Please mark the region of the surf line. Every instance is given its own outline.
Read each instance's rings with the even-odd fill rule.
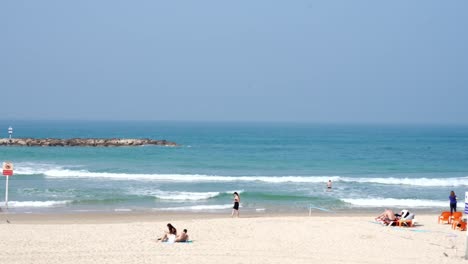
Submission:
[[[318,207],[311,205],[309,205],[309,216],[311,216],[312,209],[315,209],[326,212],[335,213],[335,212],[324,208]]]

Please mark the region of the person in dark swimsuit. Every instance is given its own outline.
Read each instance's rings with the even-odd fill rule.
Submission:
[[[450,211],[452,215],[454,213],[452,212],[457,212],[457,196],[456,196],[454,191],[451,191],[450,194],[449,198],[450,202]]]
[[[237,218],[238,216],[239,218],[239,209],[240,197],[238,193],[236,192],[233,193],[234,197],[234,204],[231,217],[234,217],[235,214]]]

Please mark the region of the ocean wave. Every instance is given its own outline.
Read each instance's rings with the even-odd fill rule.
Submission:
[[[163,200],[169,200],[188,201],[205,200],[217,197],[223,195],[231,194],[235,191],[217,192],[197,192],[177,191],[173,191],[151,190],[134,190],[129,193],[133,195],[138,195],[151,196]],[[244,191],[242,190],[236,192],[242,193]]]
[[[468,177],[446,178],[406,178],[408,177],[402,178],[397,178],[393,177],[385,178],[359,178],[343,177],[338,180],[345,182],[370,183],[382,184],[393,185],[409,185],[413,186],[434,187],[439,187],[468,186]]]
[[[43,174],[48,171],[58,171],[65,170],[65,168],[77,168],[82,166],[62,166],[54,164],[45,163],[23,162],[19,162],[14,164],[15,167],[14,170],[15,175],[38,175]]]
[[[336,176],[328,177],[288,176],[222,176],[212,175],[190,174],[139,174],[119,173],[97,172],[92,172],[84,170],[72,170],[67,169],[63,170],[51,170],[43,172],[46,177],[69,178],[101,178],[121,180],[143,180],[166,181],[195,182],[226,182],[245,181],[249,182],[256,181],[275,183],[295,182],[300,183],[308,182],[313,183],[321,183],[329,180],[340,179]]]
[[[23,167],[15,171],[15,174],[23,175],[40,174],[50,178],[98,178],[114,180],[130,180],[153,181],[199,182],[255,182],[278,183],[324,183],[331,179],[333,182],[364,183],[392,185],[403,185],[429,187],[445,187],[468,186],[468,177],[432,178],[423,177],[417,178],[399,177],[391,177],[387,178],[381,177],[352,177],[330,176],[224,176],[196,174],[145,174],[123,173],[101,172],[93,172],[86,170],[65,169],[62,167],[56,166],[51,169],[49,164],[39,168]]]
[[[56,166],[48,164],[41,164],[25,163],[21,163],[19,164],[15,164],[15,166],[14,171],[15,175],[28,175],[43,174],[48,171],[51,170],[63,170],[63,167],[59,166]]]
[[[428,207],[448,207],[448,202],[446,201],[429,200],[419,199],[406,199],[384,198],[363,198],[359,199],[340,199],[344,202],[356,207],[396,207],[407,208]]]
[[[152,195],[155,197],[162,200],[204,200],[208,199],[213,198],[221,194],[220,192],[181,192],[173,191],[175,192],[161,191],[157,191]]]
[[[204,205],[186,206],[178,207],[158,208],[153,208],[153,210],[160,211],[203,211],[220,210],[224,210],[232,208],[232,204],[224,204],[222,205]]]
[[[8,207],[16,208],[19,207],[53,207],[62,206],[67,204],[71,202],[72,201],[66,200],[62,201],[9,201],[8,203]]]

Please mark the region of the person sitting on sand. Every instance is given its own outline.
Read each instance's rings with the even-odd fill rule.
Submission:
[[[175,239],[175,242],[187,242],[189,239],[189,237],[187,233],[187,229],[184,229],[182,233]]]
[[[158,238],[158,240],[161,240],[163,242],[174,241],[177,235],[177,231],[175,227],[172,224],[168,223],[167,225],[168,229],[162,238]]]

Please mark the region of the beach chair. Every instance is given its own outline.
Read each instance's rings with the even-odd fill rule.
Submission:
[[[439,225],[442,221],[442,223],[447,222],[448,224],[450,223],[450,219],[451,213],[447,211],[443,211],[445,212],[442,212],[438,219],[438,221]]]
[[[396,220],[397,224],[397,226],[402,227],[413,227],[414,223],[413,220],[409,219],[399,219],[401,220]]]
[[[461,221],[463,214],[462,212],[455,212],[450,216],[450,220],[449,223],[453,223],[455,221]]]

